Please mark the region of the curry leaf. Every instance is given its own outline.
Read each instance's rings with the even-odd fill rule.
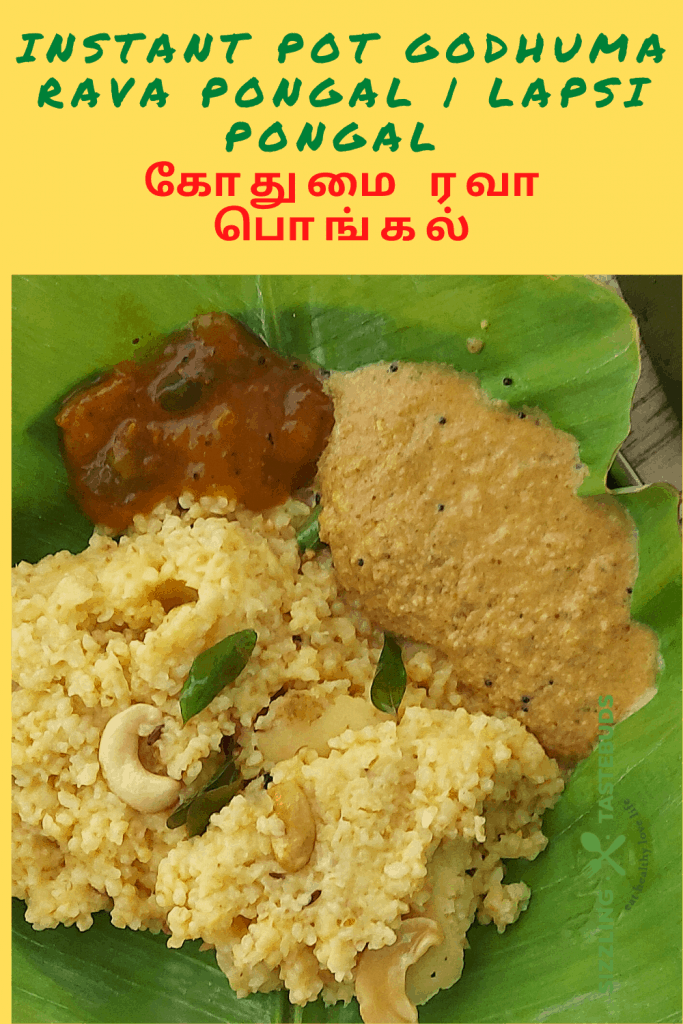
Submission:
[[[407,676],[402,657],[402,650],[395,638],[389,634],[385,634],[384,642],[371,688],[371,699],[374,706],[385,713],[396,714],[406,689]]]
[[[231,759],[222,764],[207,783],[182,802],[168,818],[166,824],[168,828],[174,829],[186,823],[190,807],[200,795],[207,791],[226,785],[232,784],[238,776],[238,770]]]
[[[308,549],[315,550],[322,545],[319,534],[319,524],[318,522],[321,510],[321,506],[319,503],[313,510],[303,523],[297,532],[296,537],[299,548],[302,553]]]
[[[191,804],[188,810],[187,821],[187,830],[190,837],[202,834],[207,828],[211,815],[220,810],[230,802],[240,789],[241,779],[237,778],[232,783],[201,792]]]
[[[257,633],[252,629],[246,629],[230,635],[199,655],[194,661],[179,698],[182,717],[184,723],[207,707],[216,696],[229,684],[235,681],[245,668],[254,649],[257,639]]]

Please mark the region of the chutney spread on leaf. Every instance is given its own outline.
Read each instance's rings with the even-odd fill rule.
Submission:
[[[582,499],[575,493],[585,474],[575,438],[556,429],[540,411],[515,409],[487,397],[474,378],[445,367],[393,362],[331,375],[327,386],[335,402],[335,426],[318,467],[322,504],[320,538],[328,543],[342,588],[360,601],[365,614],[383,630],[433,645],[447,654],[455,669],[443,697],[473,713],[512,715],[537,737],[549,755],[571,764],[588,755],[598,740],[601,723],[621,720],[654,694],[658,652],[657,636],[630,617],[630,596],[638,571],[634,525],[619,504],[607,495]]]
[[[90,386],[69,397],[56,419],[63,433],[64,454],[75,495],[84,512],[94,521],[120,531],[130,525],[135,514],[150,512],[162,499],[189,490],[195,493],[225,493],[256,512],[282,502],[293,490],[309,482],[333,424],[333,406],[314,373],[298,360],[280,357],[225,313],[212,313],[197,317],[185,328],[170,336],[160,356],[148,362],[122,362]]]

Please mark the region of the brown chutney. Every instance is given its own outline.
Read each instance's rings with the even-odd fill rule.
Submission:
[[[540,413],[520,413],[488,398],[474,380],[445,367],[408,364],[379,364],[329,378],[329,390],[335,401],[336,424],[319,466],[323,508],[320,520],[321,537],[329,543],[341,585],[360,597],[365,613],[384,629],[440,648],[453,662],[457,684],[447,697],[471,711],[512,715],[534,733],[550,755],[572,762],[588,754],[597,740],[599,696],[611,695],[617,721],[653,694],[657,656],[657,636],[630,618],[629,595],[638,570],[633,525],[616,501],[576,497],[583,473],[575,439],[559,431]]]
[[[298,360],[281,357],[224,312],[197,316],[188,326],[170,336],[160,356],[148,362],[121,362],[91,386],[73,394],[56,417],[61,430],[65,459],[76,498],[88,517],[119,532],[130,525],[135,514],[150,512],[161,500],[188,490],[196,494],[224,493],[256,512],[274,506],[312,479],[318,458],[333,425],[332,403],[314,373]]]

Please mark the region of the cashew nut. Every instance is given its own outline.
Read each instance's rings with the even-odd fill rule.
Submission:
[[[310,858],[315,844],[316,834],[315,823],[308,799],[299,785],[295,781],[287,780],[270,786],[267,791],[273,801],[276,815],[282,820],[285,826],[284,836],[277,836],[272,839],[273,853],[280,864],[287,872],[296,872],[305,866]]]
[[[130,806],[139,811],[153,813],[169,807],[177,798],[181,782],[148,772],[141,764],[138,752],[138,738],[147,735],[160,724],[163,716],[160,709],[144,704],[136,704],[111,718],[103,730],[99,750],[99,759],[107,783],[112,792]]]
[[[421,908],[420,916],[434,920],[441,930],[444,940],[424,953],[418,962],[407,970],[405,988],[409,999],[418,1007],[443,988],[449,988],[459,980],[463,970],[467,931],[474,917],[477,900],[475,893],[475,879],[465,873],[473,865],[471,841],[458,837],[450,840],[442,840],[429,863],[423,888],[431,892],[429,899]]]
[[[310,747],[323,757],[328,756],[331,751],[327,740],[339,735],[349,728],[357,731],[369,725],[377,724],[384,716],[366,699],[343,694],[337,696],[331,703],[317,697],[313,692],[305,690],[289,690],[286,694],[272,701],[268,713],[258,721],[254,735],[254,743],[263,755],[266,767],[294,756],[302,747]]]
[[[407,918],[402,922],[394,944],[375,950],[366,949],[359,957],[355,981],[355,992],[359,1003],[362,1020],[367,1024],[415,1024],[418,1020],[416,1007],[408,998],[405,991],[405,977],[407,969],[419,960],[428,949],[442,940],[442,932],[437,923],[427,917]]]

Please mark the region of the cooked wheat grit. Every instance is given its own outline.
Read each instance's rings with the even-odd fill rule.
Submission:
[[[534,856],[546,845],[540,830],[540,813],[555,800],[562,786],[556,767],[533,738],[517,722],[469,714],[463,709],[443,711],[409,707],[398,725],[391,720],[330,739],[328,756],[322,757],[308,748],[274,767],[272,788],[256,781],[213,819],[204,836],[180,843],[160,865],[156,895],[167,912],[172,946],[199,936],[216,947],[218,961],[238,995],[285,984],[294,1003],[306,1003],[322,992],[327,999],[350,998],[360,951],[393,944],[403,916],[421,916],[430,890],[425,885],[428,861],[442,840],[461,844],[463,890],[449,892],[438,924],[444,934],[457,933],[457,971],[448,963],[448,984],[459,978],[466,932],[478,908],[502,925],[517,918],[527,887],[502,887],[501,856]],[[315,842],[309,862],[297,872],[283,872],[271,841],[285,831],[270,792],[283,784],[292,785],[303,793],[313,815]],[[443,956],[438,944],[419,961],[427,978]],[[433,985],[420,1002],[440,987]],[[471,879],[464,871],[478,869]]]
[[[383,637],[340,589],[328,552],[300,557],[294,531],[309,509],[294,500],[265,514],[251,514],[224,498],[183,497],[135,520],[135,530],[117,542],[97,531],[82,554],[59,553],[14,570],[14,894],[27,901],[26,919],[39,929],[70,923],[87,930],[96,911],[109,909],[115,926],[167,930],[173,947],[196,936],[215,947],[219,963],[239,995],[286,985],[293,1001],[349,999],[357,989],[365,1021],[387,1020],[386,1013],[404,1013],[459,977],[468,926],[476,915],[502,929],[516,918],[529,896],[525,885],[503,885],[502,857],[534,857],[545,845],[539,818],[563,788],[556,765],[519,723],[460,710],[450,662],[424,643],[404,646],[409,684],[398,721],[374,709],[368,696]],[[205,834],[188,839],[185,827],[167,829],[168,810],[137,811],[108,788],[98,757],[104,727],[133,704],[160,709],[163,724],[138,743],[139,758],[149,771],[177,781],[181,799],[219,755],[224,736],[235,736],[246,789],[212,819]],[[257,631],[257,646],[239,681],[183,726],[177,697],[195,657],[226,635],[249,627]],[[427,951],[407,973],[406,993],[393,989],[387,998],[407,1000],[407,1006],[375,1005],[390,953],[411,928]]]

